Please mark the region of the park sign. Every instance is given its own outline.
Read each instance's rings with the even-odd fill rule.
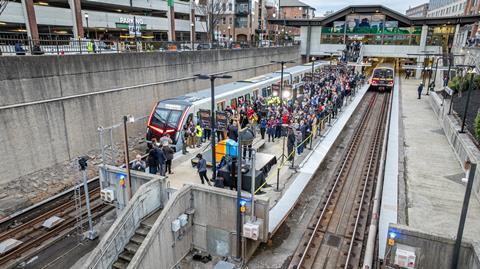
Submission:
[[[167,4],[169,7],[173,7],[174,5],[174,0],[167,0]]]

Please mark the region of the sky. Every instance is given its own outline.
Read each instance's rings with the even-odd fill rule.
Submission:
[[[312,6],[316,8],[315,15],[318,16],[323,16],[325,12],[330,10],[337,11],[349,5],[366,5],[379,4],[394,10],[403,14],[405,14],[406,9],[410,6],[415,6],[423,3],[430,2],[427,0],[349,0],[351,1],[345,0],[300,0],[303,2]]]

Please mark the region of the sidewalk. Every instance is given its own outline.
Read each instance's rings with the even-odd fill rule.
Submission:
[[[448,237],[456,237],[464,196],[466,184],[461,181],[465,174],[452,149],[428,101],[429,96],[422,95],[422,100],[417,100],[417,88],[420,82],[419,80],[401,80],[401,105],[402,123],[404,128],[405,172],[407,207],[407,225],[428,232],[444,235]],[[472,196],[470,203],[464,234],[464,238],[478,241],[480,230],[480,203]]]

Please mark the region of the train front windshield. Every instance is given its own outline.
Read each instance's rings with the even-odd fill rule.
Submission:
[[[175,131],[177,127],[182,114],[182,111],[163,108],[157,107],[150,123],[156,127],[163,129],[175,129]]]
[[[374,72],[373,78],[378,79],[389,79],[387,80],[393,79],[393,70],[389,69],[375,69]]]

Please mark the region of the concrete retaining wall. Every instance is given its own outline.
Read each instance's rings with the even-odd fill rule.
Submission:
[[[390,224],[389,231],[394,231],[396,235],[395,241],[395,245],[392,247],[387,246],[388,256],[387,265],[393,266],[395,259],[394,259],[397,248],[408,248],[416,254],[416,264],[415,268],[450,268],[452,260],[453,252],[455,241],[450,238],[445,238],[438,235],[424,233],[407,226],[395,224]],[[480,269],[479,250],[479,246],[468,242],[462,242],[458,266],[457,269]]]
[[[475,163],[480,163],[480,152],[468,134],[462,134],[458,132],[461,128],[461,123],[457,117],[453,115],[448,115],[450,101],[447,99],[442,107],[442,97],[433,91],[430,96],[429,101],[435,114],[438,118],[442,126],[446,136],[458,159],[462,166],[468,160]],[[480,202],[480,169],[477,169],[474,180],[473,191],[476,197]]]
[[[177,191],[167,204],[143,243],[127,268],[162,269],[168,269],[173,267],[193,249],[203,250],[214,255],[213,251],[223,252],[223,256],[234,256],[236,252],[236,228],[235,218],[236,214],[236,197],[234,192],[221,189],[215,189],[194,185],[190,185]],[[258,198],[255,208],[255,215],[264,221],[263,229],[260,234],[260,238],[266,241],[268,237],[268,219],[269,201],[263,198]],[[189,223],[180,234],[175,235],[171,229],[171,224],[174,219],[186,212],[193,214],[193,219],[189,217]],[[260,241],[247,240],[247,257],[253,254]]]
[[[119,123],[124,115],[130,114],[137,117],[147,115],[156,101],[210,87],[208,81],[194,80],[192,76],[199,73],[229,72],[233,77],[232,81],[251,77],[277,70],[279,64],[271,64],[272,60],[300,60],[299,47],[284,47],[280,48],[260,48],[236,50],[220,50],[172,53],[140,53],[85,55],[22,57],[0,57],[0,126],[0,175],[0,184],[8,182],[18,177],[82,155],[98,146],[97,126],[109,126]],[[144,132],[145,126],[139,124],[130,127],[132,132]],[[225,83],[229,81],[223,80],[217,83]]]

